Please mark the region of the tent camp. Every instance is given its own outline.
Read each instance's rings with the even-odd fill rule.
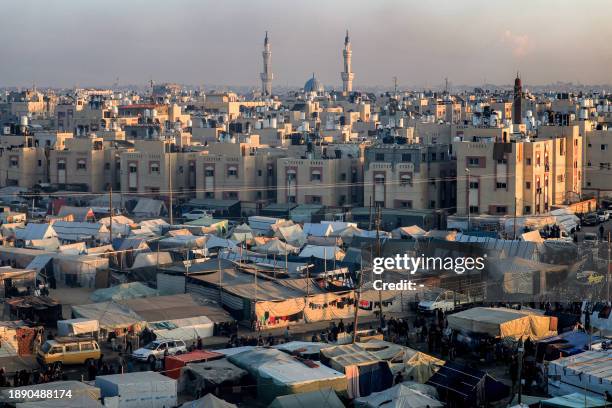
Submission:
[[[165,203],[162,201],[149,198],[140,198],[137,204],[132,211],[135,217],[143,218],[147,218],[165,216],[168,212]]]
[[[112,401],[118,405],[112,405],[124,408],[138,408],[142,407],[155,408],[163,408],[172,407],[177,405],[177,381],[159,373],[148,371],[119,374],[97,376],[95,380],[95,385],[100,389],[102,396],[105,400],[105,405],[111,405],[108,403]]]
[[[326,388],[308,392],[279,396],[275,398],[268,408],[344,408],[344,405],[332,388]]]
[[[210,393],[199,399],[183,403],[179,408],[237,408],[237,406],[233,404],[227,402],[217,397],[214,394]]]
[[[386,390],[373,393],[366,397],[361,397],[354,400],[354,408],[428,408],[443,407],[443,403],[406,385],[400,383]]]
[[[592,350],[571,356],[558,359],[549,363],[548,374],[548,386],[549,394],[553,396],[562,396],[571,393],[579,392],[585,393],[589,396],[599,398],[605,398],[605,391],[612,393],[612,366],[610,362],[612,359],[612,350]]]
[[[576,392],[571,394],[556,397],[549,399],[544,399],[540,401],[542,408],[602,408],[609,407],[611,404],[604,399],[585,395],[585,394]]]
[[[230,362],[246,370],[256,379],[259,399],[270,402],[276,397],[280,395],[294,394],[328,388],[338,391],[345,391],[347,386],[347,379],[345,375],[331,368],[314,362],[306,364],[278,350],[257,348],[228,357]]]
[[[324,246],[306,245],[302,250],[298,256],[308,258],[313,257],[321,259],[330,260],[336,259],[337,260],[342,260],[344,257],[344,251],[336,246],[332,246],[330,247]]]
[[[93,302],[118,301],[128,299],[152,296],[157,296],[157,290],[151,288],[140,282],[132,282],[130,283],[125,283],[107,288],[95,290],[90,296],[90,298]]]
[[[529,338],[533,340],[551,336],[556,334],[557,317],[540,315],[530,311],[501,308],[476,307],[447,316],[449,328],[468,333],[478,333],[488,335],[492,337],[511,338],[515,339],[524,338]]]

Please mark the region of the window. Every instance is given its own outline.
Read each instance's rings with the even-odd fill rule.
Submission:
[[[440,154],[440,160],[443,161],[445,160],[445,154],[446,153],[442,152]]]
[[[149,172],[152,174],[159,174],[160,172],[160,164],[157,162],[150,162],[149,168]]]
[[[436,207],[436,201],[432,200],[431,202],[430,200],[430,207],[431,209],[435,209]]]
[[[86,161],[85,159],[78,159],[77,162],[77,170],[87,170],[87,166]]]
[[[477,182],[470,182],[469,187],[471,189],[478,189],[479,187],[479,182],[475,181]]]
[[[137,165],[135,164],[130,164],[129,167],[129,172],[132,173],[137,173]]]
[[[531,206],[525,206],[524,209],[524,213],[528,214],[531,213]]]
[[[340,179],[342,180],[340,181],[346,181],[347,178],[346,173],[341,173]]]
[[[498,161],[497,159],[497,164],[507,164],[507,159],[499,159]]]
[[[480,158],[476,157],[469,157],[468,160],[468,166],[471,167],[476,167],[480,166]]]
[[[478,214],[479,212],[479,207],[477,206],[470,206],[469,210],[470,212],[470,214]]]
[[[531,189],[531,182],[527,181],[525,184],[525,188],[527,189]]]
[[[400,203],[400,207],[402,208],[406,208],[411,209],[412,207],[412,201],[401,201]]]
[[[606,151],[608,149],[608,145],[606,144],[601,144],[601,147],[600,147],[602,151]]]
[[[527,158],[526,161],[526,163],[527,165],[531,165],[531,158]]]
[[[19,167],[19,161],[18,157],[14,156],[11,156],[10,159],[10,167],[14,168]]]
[[[496,184],[496,188],[499,189],[503,189],[507,188],[507,183],[503,182],[497,182]]]
[[[273,167],[271,166],[269,166],[267,170],[267,173],[269,177],[272,177],[273,175]]]
[[[296,203],[296,197],[294,196],[288,196],[287,200],[289,204],[290,203]]]
[[[260,170],[258,170],[258,176],[261,177],[262,175],[262,171]]]
[[[87,351],[92,350],[94,349],[93,344],[89,343],[81,343],[81,351]]]
[[[80,351],[78,343],[76,344],[68,344],[65,346],[66,352],[78,352]]]
[[[238,192],[234,191],[229,191],[231,192],[227,192],[227,198],[230,199],[238,199]]]
[[[210,199],[214,199],[214,192],[205,192],[204,197]]]
[[[237,177],[238,175],[237,168],[232,166],[228,168],[227,173],[228,177]]]
[[[385,158],[385,157],[384,153],[376,153],[375,156],[375,161],[384,162]]]
[[[322,200],[321,201],[321,196],[311,196],[311,202],[314,204],[320,204]]]
[[[49,354],[59,354],[63,352],[63,347],[59,346],[56,346],[52,348]]]
[[[564,180],[564,175],[562,174],[560,175],[558,175],[557,178],[557,182],[563,182]]]
[[[437,157],[436,153],[431,153],[431,161],[436,161]]]
[[[205,176],[208,177],[213,177],[214,175],[214,168],[210,167],[207,167],[205,170]]]
[[[110,170],[111,166],[112,165],[108,162],[106,162],[105,165],[105,170]]]
[[[496,206],[495,209],[496,214],[506,214],[507,212],[507,207],[505,206]]]
[[[42,167],[42,160],[39,160],[37,161],[38,167]]]
[[[413,160],[411,160],[412,158],[410,153],[404,153],[406,154],[402,154],[402,162],[410,162]]]
[[[313,181],[321,181],[321,175],[320,171],[316,170],[318,171],[313,171],[311,172],[311,176],[310,180]]]
[[[400,184],[403,186],[407,186],[412,184],[412,179],[411,175],[407,174],[403,174],[405,175],[401,175],[400,180]]]

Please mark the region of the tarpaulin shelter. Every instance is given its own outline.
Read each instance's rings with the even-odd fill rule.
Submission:
[[[195,350],[188,353],[173,356],[169,355],[164,357],[164,374],[170,377],[179,380],[181,373],[181,369],[188,364],[205,362],[209,361],[218,360],[225,357],[224,355],[213,351],[199,350]]]
[[[269,217],[261,216],[248,216],[248,223],[250,227],[255,235],[268,235],[272,233],[271,226],[285,221],[285,220],[278,218]]]
[[[85,305],[72,305],[72,314],[74,318],[84,318],[98,321],[101,331],[108,332],[118,329],[128,328],[133,328],[135,332],[139,332],[145,323],[141,317],[127,307],[112,301]]]
[[[132,211],[135,217],[143,218],[150,217],[158,217],[167,215],[168,212],[165,203],[162,201],[149,198],[140,198],[138,202]]]
[[[95,288],[104,287],[108,286],[109,264],[109,259],[101,256],[93,255],[84,255],[58,254],[53,256],[53,269],[55,281],[59,286]]]
[[[42,333],[43,328],[39,326],[33,326],[23,321],[2,321],[0,324],[0,338],[2,342],[2,352],[6,352],[10,350],[9,354],[15,356],[31,355],[34,351],[33,348],[34,342],[38,333]]]
[[[151,219],[147,220],[139,221],[138,225],[142,231],[147,231],[153,233],[157,235],[162,235],[162,229],[170,225],[164,220],[162,219]]]
[[[571,393],[580,392],[598,398],[605,397],[605,391],[612,392],[612,350],[591,350],[575,355],[558,359],[549,363],[548,372],[548,391],[551,396],[562,396]]]
[[[547,316],[536,314],[530,311],[518,310],[503,308],[476,307],[450,315],[447,318],[449,327],[454,330],[472,333],[479,333],[488,335],[492,337],[499,337],[504,338],[508,337],[516,339],[521,338],[529,338],[533,340],[551,336],[556,334],[556,317]]]
[[[505,295],[537,295],[545,293],[549,291],[549,281],[554,283],[564,280],[568,267],[564,265],[558,265],[548,264],[529,259],[517,257],[504,257],[502,258],[489,258],[486,265],[489,278],[493,279],[500,282],[503,292],[499,294],[499,300],[503,299]],[[494,296],[497,294],[489,294],[489,296]]]
[[[60,320],[57,323],[57,332],[58,336],[72,336],[89,335],[93,336],[98,333],[99,329],[99,322],[96,320],[87,319],[83,318],[76,318],[78,319]]]
[[[91,221],[95,219],[95,215],[93,209],[90,207],[80,207],[63,205],[59,210],[56,215],[59,217],[64,217],[70,215],[74,217],[74,221],[79,222],[87,222]]]
[[[425,383],[436,387],[441,401],[454,404],[454,406],[481,406],[487,403],[501,400],[509,395],[509,387],[496,380],[484,372],[454,362],[448,361]]]
[[[33,289],[35,287],[37,271],[36,269],[23,269],[13,268],[9,266],[0,267],[0,298],[15,296],[26,293],[27,288]]]
[[[299,248],[293,246],[278,239],[272,239],[263,244],[252,248],[253,251],[258,252],[263,254],[278,255],[284,255],[298,252]]]
[[[411,239],[415,240],[420,239],[426,237],[426,231],[416,225],[411,226],[399,227],[392,231],[392,238],[399,239]]]
[[[182,404],[179,408],[236,408],[238,407],[234,404],[229,403],[217,397],[214,394],[210,393],[203,397],[196,400],[186,402]]]
[[[548,407],[553,408],[602,408],[609,407],[611,404],[604,399],[585,395],[585,394],[576,392],[571,394],[556,397],[549,399],[544,399],[540,401],[542,408]]]
[[[95,291],[90,295],[90,299],[94,302],[117,301],[123,300],[143,297],[156,296],[158,292],[155,290],[140,282],[133,282],[129,283],[125,283],[110,287],[109,288],[99,289]]]
[[[247,376],[248,372],[230,362],[225,358],[199,363],[190,363],[181,369],[179,381],[179,390],[182,392],[188,392],[194,395],[200,390],[210,391],[222,386],[236,386],[240,384],[243,378]]]
[[[48,251],[58,251],[61,245],[60,240],[56,237],[51,237],[53,238],[48,238],[40,240],[29,240],[25,241],[24,248],[38,249]]]
[[[246,370],[257,380],[258,399],[271,402],[276,397],[280,395],[294,394],[329,388],[339,391],[345,391],[347,386],[346,375],[324,365],[312,362],[308,363],[300,361],[278,350],[257,348],[228,357],[229,361]]]
[[[53,225],[53,227],[59,239],[64,242],[87,241],[96,240],[102,242],[110,242],[110,237],[108,228],[104,225],[99,223],[85,222],[56,221]]]
[[[378,408],[382,407],[387,408],[429,408],[444,407],[443,403],[406,385],[400,383],[386,390],[373,393],[366,397],[361,397],[354,400],[354,408]]]
[[[304,223],[303,230],[304,234],[308,236],[311,235],[323,237],[326,237],[331,235],[333,231],[333,227],[329,224]]]
[[[329,343],[316,342],[296,341],[289,342],[272,346],[272,347],[291,355],[298,355],[304,358],[315,360],[319,359],[320,350],[329,347]]]
[[[388,362],[381,359],[357,344],[348,344],[346,345],[332,347],[321,350],[321,361],[326,364],[335,369],[346,374],[347,380],[347,391],[349,398],[356,398],[362,396],[366,396],[374,392],[381,391],[390,387],[393,382],[393,376]]]
[[[313,257],[321,259],[330,260],[335,259],[341,261],[345,255],[343,250],[336,246],[332,246],[330,247],[324,246],[306,245],[302,250],[298,256],[306,258]]]
[[[16,239],[21,240],[27,241],[36,240],[40,240],[52,238],[57,238],[57,234],[54,229],[50,224],[44,223],[34,223],[30,222],[22,229],[15,229],[15,235]]]
[[[306,235],[303,231],[300,225],[295,224],[291,225],[286,225],[277,227],[274,235],[278,238],[283,240],[287,243],[293,246],[297,247],[301,247],[306,241]]]
[[[285,395],[276,397],[268,407],[269,408],[344,408],[344,405],[333,389],[328,388],[313,391],[295,394]]]
[[[147,371],[97,376],[95,380],[95,385],[100,388],[101,394],[105,401],[105,405],[109,405],[111,401],[121,408],[139,408],[143,407],[152,408],[162,408],[173,407],[177,405],[177,384],[176,380],[155,372]]]
[[[254,238],[254,234],[253,231],[249,225],[245,223],[236,226],[232,231],[230,238],[234,241],[239,242],[243,242],[248,241]]]
[[[555,336],[542,339],[536,343],[536,361],[539,362],[556,360],[561,357],[566,357],[581,353],[588,349],[589,342],[592,345],[599,343],[603,340],[601,337],[592,335],[582,331],[568,331]]]

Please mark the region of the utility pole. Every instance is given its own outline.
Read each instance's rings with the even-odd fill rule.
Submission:
[[[368,230],[371,230],[372,228],[372,202],[373,198],[371,194],[370,196],[369,203],[369,225]],[[374,186],[373,191],[374,189],[373,194],[375,190],[375,187]]]
[[[173,196],[172,175],[172,168],[171,164],[172,158],[172,154],[170,151],[168,158],[168,165],[169,187],[169,215],[170,225],[174,225],[173,220]]]
[[[516,236],[516,231],[517,213],[517,197],[515,197],[514,200],[514,211],[513,230],[513,239],[516,240],[517,234]]]
[[[109,210],[110,214],[109,233],[109,239],[112,246],[113,232],[113,200],[112,193],[113,189],[112,186],[112,182],[110,187],[109,194]]]
[[[360,264],[360,268],[357,287],[355,289],[355,300],[354,311],[353,334],[352,343],[354,344],[357,338],[358,322],[358,315],[359,307],[361,292],[362,280],[364,272],[363,269],[363,246],[361,247]]]
[[[521,338],[518,343],[518,398],[518,404],[521,405],[522,395],[522,370],[523,360],[524,346],[522,338]]]
[[[470,215],[471,211],[470,198],[470,189],[471,191],[470,184],[470,170],[466,168],[465,171],[467,175],[467,226],[467,230],[469,233],[470,229]]]
[[[611,244],[611,231],[608,231],[608,256],[607,271],[606,275],[607,285],[607,300],[610,301],[610,271],[612,267],[611,260],[611,249],[612,251]]]
[[[397,91],[398,85],[397,87],[398,80],[396,76],[393,77],[394,89],[394,95],[397,95]]]

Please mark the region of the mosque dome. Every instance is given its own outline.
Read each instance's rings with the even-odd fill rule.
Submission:
[[[304,86],[304,92],[307,93],[323,93],[324,91],[324,87],[315,76],[313,72],[312,77],[306,81],[305,85]]]

